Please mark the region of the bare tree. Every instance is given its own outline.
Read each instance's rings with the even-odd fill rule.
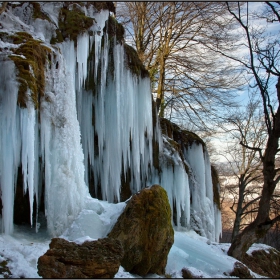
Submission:
[[[257,152],[262,164],[263,186],[256,219],[251,223],[239,234],[234,239],[229,249],[228,254],[238,259],[242,260],[246,252],[251,245],[258,240],[263,237],[273,224],[280,220],[280,215],[270,219],[270,208],[275,189],[280,179],[280,169],[276,167],[276,159],[279,151],[280,125],[280,89],[279,52],[279,36],[273,36],[269,37],[263,30],[258,29],[253,25],[251,25],[251,20],[249,12],[249,8],[243,10],[239,3],[226,3],[227,10],[244,34],[244,40],[243,45],[248,53],[248,57],[236,57],[229,53],[220,53],[225,57],[230,58],[244,67],[248,71],[248,75],[251,79],[251,85],[257,89],[261,100],[267,138],[264,148],[252,147],[241,141],[240,144],[246,148]],[[274,3],[270,2],[266,4],[271,10],[279,21],[279,3]],[[270,84],[274,80],[276,84],[276,91],[270,88]],[[209,46],[210,50],[213,47]]]
[[[260,198],[260,185],[263,178],[261,171],[262,163],[258,155],[257,149],[263,148],[266,138],[261,112],[259,110],[257,101],[250,100],[247,106],[243,109],[238,109],[227,118],[225,129],[228,135],[226,148],[222,154],[226,159],[231,168],[232,174],[231,172],[232,183],[226,187],[233,200],[232,206],[230,208],[235,214],[235,219],[232,234],[232,241],[239,232],[247,218],[247,216],[252,214],[252,211],[256,211],[255,207],[251,209],[252,205],[256,205]],[[247,146],[239,145],[240,141]],[[248,146],[255,148],[250,150]]]
[[[227,19],[223,17],[224,11],[220,3],[204,2],[125,2],[117,11],[117,16],[126,28],[127,35],[133,43],[141,60],[150,73],[153,85],[160,117],[166,117],[190,121],[198,128],[207,127],[205,120],[218,115],[222,108],[226,106],[232,106],[233,89],[241,85],[241,79],[238,72],[228,63],[213,51],[206,50],[205,46],[199,43],[199,37],[211,43],[213,47],[222,39],[230,45],[235,38],[230,37],[228,31],[230,27]]]

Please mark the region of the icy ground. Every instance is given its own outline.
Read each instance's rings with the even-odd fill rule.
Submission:
[[[181,268],[186,267],[198,278],[230,278],[224,274],[231,271],[236,260],[226,254],[230,244],[222,244],[211,242],[205,238],[200,236],[192,231],[175,231],[175,240],[169,254],[166,269],[166,277],[181,278]],[[8,266],[12,274],[10,277],[15,278],[41,278],[37,272],[37,259],[48,250],[51,239],[42,225],[37,234],[35,230],[25,226],[15,226],[15,232],[11,235],[0,235],[0,263],[6,259],[8,262]],[[125,202],[114,204],[88,197],[86,203],[86,207],[72,224],[60,237],[78,243],[82,243],[86,240],[93,240],[105,237],[111,229],[125,206]],[[141,278],[140,276],[126,272],[122,266],[114,278]],[[255,244],[248,250],[251,252],[256,249],[260,248],[265,249],[270,247],[263,244]],[[150,274],[145,278],[162,278],[160,275]],[[257,279],[262,277],[254,273]],[[0,274],[0,278],[4,278],[4,274]]]

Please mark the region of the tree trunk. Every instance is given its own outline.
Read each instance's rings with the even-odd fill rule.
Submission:
[[[159,117],[163,118],[164,116],[164,90],[165,72],[165,58],[164,55],[160,61],[159,66],[160,70],[159,71],[159,79],[157,93],[157,97],[156,102],[157,106],[157,110],[159,113]]]
[[[274,116],[273,128],[269,134],[264,156],[262,157],[263,165],[263,170],[264,182],[262,191],[262,195],[259,204],[259,209],[258,214],[255,221],[245,228],[243,232],[236,236],[231,245],[227,254],[233,257],[242,261],[247,251],[253,243],[263,237],[272,225],[271,221],[269,217],[270,201],[276,186],[276,181],[275,177],[276,173],[275,166],[275,158],[277,153],[278,147],[278,143],[280,136],[280,108],[278,104],[278,108],[276,113]],[[278,79],[278,84],[276,85],[279,105],[280,101],[280,76]]]
[[[232,235],[232,241],[238,235],[240,228],[241,219],[242,213],[242,209],[244,198],[244,192],[245,186],[244,179],[244,175],[243,173],[239,179],[239,194],[238,203],[236,211],[236,215],[235,219],[234,224]]]

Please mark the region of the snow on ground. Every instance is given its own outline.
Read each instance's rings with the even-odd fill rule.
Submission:
[[[192,230],[183,232],[175,230],[174,243],[169,254],[166,269],[166,275],[176,278],[182,278],[181,271],[183,267],[187,268],[198,278],[230,278],[223,273],[228,273],[232,270],[236,260],[234,258],[227,256],[227,251],[230,245],[229,243],[220,244],[215,242],[210,242],[207,238],[199,236]],[[11,235],[0,235],[0,263],[5,260],[8,260],[8,266],[12,274],[11,278],[41,278],[37,272],[37,259],[48,250],[51,239],[42,225],[37,234],[34,229],[24,226],[15,226],[15,232]],[[79,216],[65,232],[60,237],[80,244],[87,240],[94,240],[105,237],[116,222],[118,217],[125,207],[125,202],[114,204],[87,197],[86,208],[82,210]],[[124,268],[121,266],[114,278],[141,278],[140,276],[126,272]],[[257,249],[267,249],[271,247],[263,244],[255,244],[247,251],[250,252]],[[162,278],[164,277],[154,274],[149,274],[144,278]],[[253,273],[256,278],[262,278],[258,275]],[[0,279],[5,277],[0,274]]]

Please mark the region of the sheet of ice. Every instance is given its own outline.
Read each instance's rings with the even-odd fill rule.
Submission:
[[[37,136],[38,136],[38,132],[34,130],[38,127],[36,125],[37,119],[35,110],[33,106],[27,106],[30,108],[19,110],[20,114],[20,128],[22,144],[21,153],[21,160],[23,176],[23,180],[24,194],[26,193],[28,188],[29,193],[30,215],[30,221],[32,227],[33,205],[33,200],[35,194],[38,202],[38,176],[39,172],[38,167],[38,162],[39,157],[38,152],[38,146],[37,144],[39,140]]]
[[[28,3],[22,5],[22,7],[17,7],[13,10],[10,5],[6,11],[0,14],[0,20],[2,28],[1,29],[2,32],[11,32],[11,29],[13,32],[20,31],[30,32],[33,33],[35,28],[31,25],[29,25],[30,20],[29,19],[31,15],[30,10],[29,8],[25,9],[26,5],[28,5]]]
[[[60,237],[66,239],[70,241],[75,241],[81,242],[85,236],[89,238],[96,239],[105,237],[110,232],[112,228],[115,224],[119,216],[123,211],[126,204],[125,202],[115,204],[97,200],[88,196],[86,200],[84,208],[73,222]]]
[[[181,232],[175,231],[174,242],[172,247],[168,256],[168,260],[166,268],[166,273],[173,274],[179,271],[184,267],[191,269],[197,275],[198,269],[203,276],[203,278],[228,278],[222,273],[226,272],[230,272],[233,268],[234,263],[236,260],[228,256],[217,247],[214,245],[208,245],[206,237],[203,239],[192,231],[190,234],[187,232]]]
[[[56,52],[56,60],[53,57],[52,66],[46,72],[46,96],[48,96],[48,100],[41,103],[41,134],[42,152],[45,165],[45,197],[46,215],[48,219],[48,229],[54,235],[59,235],[77,216],[83,207],[84,199],[88,192],[84,180],[84,157],[80,141],[80,130],[77,118],[75,91],[75,57],[74,42],[70,41],[61,44],[61,52]],[[59,63],[57,68],[56,61]],[[63,197],[63,204],[61,201]]]

